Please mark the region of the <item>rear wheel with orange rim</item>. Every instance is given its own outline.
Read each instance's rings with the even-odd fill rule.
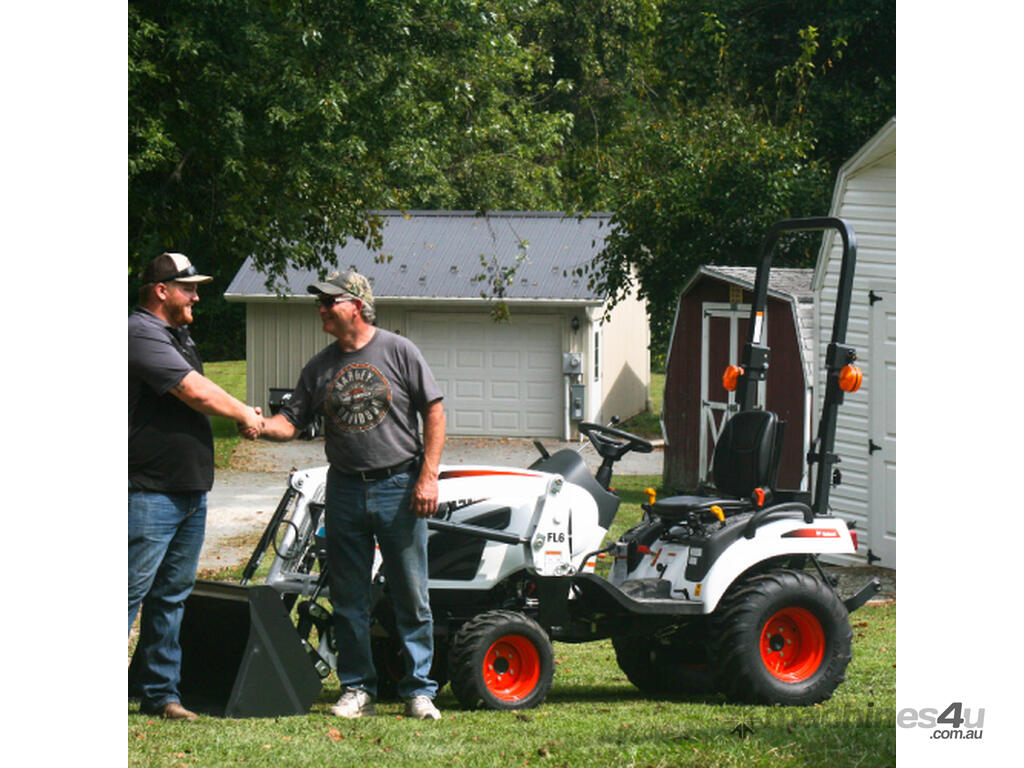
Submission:
[[[712,616],[709,655],[718,687],[731,699],[760,704],[807,705],[826,700],[845,678],[845,670],[851,658],[852,633],[846,608],[832,588],[817,577],[806,572],[780,569],[757,575],[736,584],[725,595]]]

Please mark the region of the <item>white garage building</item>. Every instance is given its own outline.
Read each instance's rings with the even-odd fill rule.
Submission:
[[[617,305],[606,318],[607,302],[588,287],[587,277],[577,273],[599,253],[609,230],[609,213],[574,219],[559,213],[502,212],[479,216],[467,211],[384,212],[383,245],[379,252],[371,251],[355,240],[337,249],[334,270],[354,269],[370,279],[376,301],[377,325],[407,336],[421,349],[445,394],[448,434],[572,438],[577,420],[607,422],[614,414],[625,420],[647,406],[649,379],[649,331],[645,303],[631,297]],[[265,276],[253,269],[251,257],[239,270],[224,297],[247,304],[246,349],[249,402],[269,410],[270,389],[292,389],[306,360],[334,340],[323,332],[308,285],[320,278],[312,271],[292,269],[273,291],[265,286]],[[491,320],[494,299],[485,299],[487,264],[501,270],[519,264],[503,295],[512,315],[508,321]]]

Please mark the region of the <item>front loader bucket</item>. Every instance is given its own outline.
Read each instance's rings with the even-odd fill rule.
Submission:
[[[271,587],[265,585],[248,587],[198,580],[186,603],[180,637],[182,652],[180,692],[185,705],[194,710],[225,717],[266,717],[306,714],[320,691],[321,681],[290,618],[280,595]]]

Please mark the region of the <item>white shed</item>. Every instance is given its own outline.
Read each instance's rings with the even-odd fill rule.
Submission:
[[[376,298],[377,325],[406,335],[419,346],[445,394],[448,434],[466,436],[572,437],[579,419],[606,423],[614,414],[626,419],[646,409],[649,383],[649,329],[645,303],[633,296],[619,303],[605,319],[607,304],[577,271],[590,263],[602,248],[609,229],[609,213],[576,218],[547,212],[495,212],[480,216],[468,211],[383,212],[383,245],[378,254],[356,240],[336,249],[334,270],[354,269],[369,278]],[[292,389],[306,360],[334,340],[324,333],[308,285],[318,279],[312,271],[289,269],[281,294],[269,289],[249,258],[224,293],[227,300],[246,303],[247,401],[269,412],[269,389]],[[509,322],[494,322],[488,315],[494,304],[480,296],[487,288],[477,278],[486,271],[480,260],[504,270],[519,258],[518,268],[504,295],[512,314]]]
[[[847,394],[840,409],[835,452],[840,458],[841,483],[831,490],[830,503],[834,512],[855,524],[860,536],[856,561],[896,568],[896,151],[896,123],[895,116],[840,169],[834,191],[830,215],[846,220],[853,228],[858,248],[847,342],[857,349],[858,363],[864,372],[864,382],[857,394]],[[817,369],[816,412],[820,412],[824,381],[824,356],[830,338],[843,244],[834,230],[824,237],[812,284],[816,305]]]

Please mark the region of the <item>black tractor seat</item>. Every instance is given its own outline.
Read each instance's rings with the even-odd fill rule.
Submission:
[[[678,495],[656,501],[651,508],[653,513],[667,522],[677,522],[683,520],[692,512],[710,512],[713,506],[719,507],[726,516],[753,510],[755,508],[753,502],[748,499],[725,498],[691,495]]]
[[[762,410],[737,412],[724,426],[714,450],[712,472],[716,495],[680,495],[668,497],[655,502],[651,508],[652,513],[669,523],[685,520],[691,513],[710,511],[712,506],[718,506],[726,517],[758,509],[771,502],[776,486],[785,423],[773,412]]]

